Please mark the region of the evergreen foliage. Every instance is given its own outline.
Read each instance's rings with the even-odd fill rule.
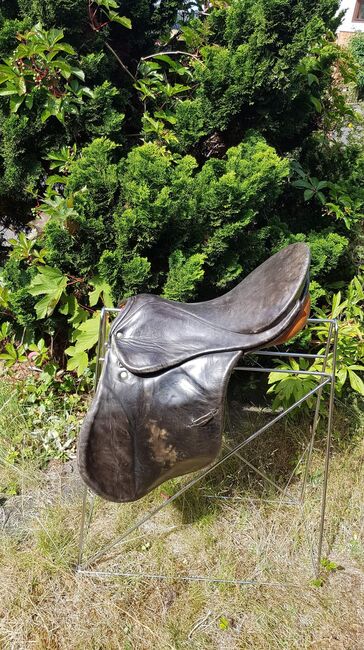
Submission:
[[[154,292],[174,300],[207,299],[227,290],[276,250],[293,241],[308,241],[312,252],[313,298],[318,307],[324,305],[333,290],[350,282],[357,271],[364,200],[363,184],[364,148],[359,141],[342,142],[340,129],[356,119],[341,88],[355,79],[356,68],[349,54],[335,44],[334,32],[339,22],[337,0],[234,0],[203,11],[183,1],[128,0],[124,3],[77,0],[4,0],[0,13],[0,187],[0,219],[20,230],[31,221],[32,239],[22,238],[3,251],[0,298],[6,319],[17,336],[26,327],[25,337],[56,337],[55,354],[62,363],[65,348],[71,370],[86,368],[96,337],[100,305],[118,301],[137,292]]]
[[[228,141],[239,141],[247,128],[259,129],[281,150],[288,150],[301,143],[307,132],[315,128],[317,121],[317,113],[312,102],[312,85],[308,81],[304,68],[307,52],[319,42],[328,30],[337,28],[338,19],[334,17],[339,3],[335,0],[326,0],[319,2],[306,2],[285,0],[237,0],[227,8],[212,12],[207,21],[211,31],[207,43],[202,50],[202,61],[197,67],[196,75],[199,85],[194,99],[189,106],[188,117],[182,105],[179,111],[179,129],[183,138],[191,121],[202,124],[196,131],[197,139],[200,132],[208,133],[216,129],[225,132]],[[331,65],[338,54],[327,46],[318,53],[316,62],[310,61],[310,67],[315,75],[315,96],[320,97],[331,81]]]

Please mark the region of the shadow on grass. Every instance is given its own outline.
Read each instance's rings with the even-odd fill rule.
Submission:
[[[311,437],[314,408],[300,407],[290,415],[285,417],[238,452],[247,462],[234,455],[200,481],[174,502],[174,506],[181,511],[183,523],[200,522],[221,510],[224,506],[224,499],[213,499],[213,494],[221,497],[244,498],[263,501],[277,499],[282,494],[248,465],[253,465],[262,472],[282,490],[289,484],[294,485],[301,481],[304,472],[307,448]],[[266,385],[261,381],[257,383],[256,375],[245,380],[234,375],[230,381],[225,412],[225,422],[222,448],[219,459],[256,431],[274,419],[277,414],[272,412],[265,391]],[[334,424],[332,434],[332,449],[341,453],[356,444],[358,432],[361,428],[362,419],[355,408],[355,404],[348,405],[338,400],[334,414]],[[323,396],[318,427],[315,440],[315,448],[323,453],[326,445],[328,405],[328,394]],[[187,482],[185,477],[174,482],[171,494]]]
[[[174,506],[181,511],[183,523],[200,522],[221,510],[227,498],[247,498],[255,500],[271,500],[279,498],[282,493],[247,464],[254,465],[283,491],[288,482],[293,483],[299,481],[304,463],[299,463],[308,444],[310,433],[310,420],[306,418],[300,421],[289,420],[277,423],[238,452],[247,462],[235,455],[231,457],[198,482],[174,502]],[[273,419],[274,415],[258,410],[252,413],[241,405],[230,403],[227,412],[222,448],[219,458],[221,458],[257,430]],[[180,487],[186,483],[186,476],[183,480],[173,481],[173,490],[171,484],[167,484],[167,493],[172,494]]]

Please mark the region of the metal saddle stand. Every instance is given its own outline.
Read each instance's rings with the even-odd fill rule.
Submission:
[[[118,545],[132,541],[131,535],[161,511],[166,508],[212,472],[234,456],[257,473],[280,493],[281,500],[287,497],[287,490],[298,466],[306,459],[299,499],[290,499],[289,504],[303,508],[319,418],[323,389],[326,385],[330,385],[325,453],[322,477],[321,500],[316,549],[311,546],[311,557],[314,575],[318,577],[321,571],[322,563],[328,478],[332,432],[338,333],[338,322],[333,319],[317,319],[311,318],[307,320],[308,325],[328,324],[328,335],[324,354],[310,354],[263,350],[244,355],[244,358],[268,357],[279,358],[303,358],[311,361],[318,360],[322,363],[321,371],[300,370],[263,367],[259,364],[253,367],[237,366],[233,371],[246,372],[281,373],[295,375],[306,375],[320,378],[318,384],[288,408],[280,412],[271,420],[234,447],[224,442],[223,447],[227,452],[211,465],[195,475],[173,494],[134,522],[120,535],[97,551],[86,556],[86,544],[92,523],[96,496],[85,486],[83,499],[76,573],[85,576],[99,578],[115,577],[208,582],[238,585],[260,585],[269,583],[253,579],[227,578],[201,575],[169,575],[161,573],[152,573],[116,570],[114,557],[112,569],[98,569],[100,561],[106,561],[111,553]],[[317,396],[310,439],[297,465],[284,489],[246,459],[240,453],[244,448],[292,412],[313,395]],[[96,387],[100,377],[107,339],[107,331],[110,315],[120,313],[120,309],[102,309],[95,378]],[[123,508],[126,504],[113,504],[115,508]],[[213,498],[228,499],[229,497],[214,495]],[[279,581],[276,586],[285,584]]]

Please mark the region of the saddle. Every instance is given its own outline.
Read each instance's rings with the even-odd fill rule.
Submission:
[[[193,303],[174,302],[155,295],[140,294],[127,300],[111,327],[101,376],[94,399],[81,429],[78,446],[78,463],[82,478],[95,493],[110,501],[125,502],[137,500],[166,480],[198,470],[213,462],[221,447],[224,400],[229,377],[241,354],[281,343],[293,337],[306,323],[310,308],[308,291],[310,252],[305,244],[296,242],[272,256],[225,295],[205,302]]]

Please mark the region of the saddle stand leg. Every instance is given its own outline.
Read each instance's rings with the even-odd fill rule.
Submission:
[[[336,320],[333,324],[334,334],[334,338],[332,358],[331,380],[328,415],[327,435],[323,483],[322,494],[320,520],[319,539],[318,544],[316,576],[319,576],[321,569],[322,552],[324,531],[328,484],[329,466],[332,436],[334,408],[335,386],[335,382],[337,355],[338,333],[338,324]]]
[[[307,461],[305,467],[305,472],[303,481],[302,485],[301,496],[301,503],[304,503],[305,496],[308,478],[311,465],[312,454],[319,420],[321,397],[322,399],[322,387],[317,395],[316,407],[312,426],[311,437],[307,455]],[[322,371],[326,372],[328,357],[330,352],[330,348],[332,343],[333,329],[333,324],[331,323],[329,327],[328,339],[327,341],[322,367]]]

